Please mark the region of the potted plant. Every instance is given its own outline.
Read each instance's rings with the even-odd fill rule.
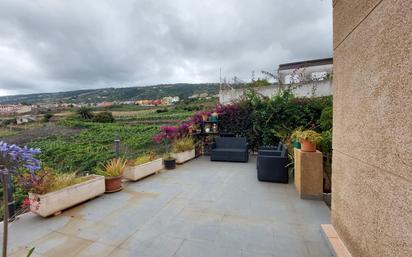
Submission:
[[[290,137],[294,148],[301,149],[300,136],[302,132],[302,128],[300,127],[296,129],[292,132],[292,133]]]
[[[43,217],[60,214],[62,210],[63,210],[95,197],[104,193],[105,191],[104,177],[102,176],[94,175],[78,177],[75,172],[69,173],[60,173],[50,168],[44,168],[36,174],[35,182],[30,184],[28,200],[31,212],[35,213]],[[21,185],[28,185],[32,179],[32,175],[27,173],[19,176],[18,180]]]
[[[101,175],[105,177],[105,192],[108,193],[116,192],[122,190],[122,180],[124,171],[126,167],[126,162],[124,159],[120,158],[114,158],[103,165],[103,167],[99,167],[96,172],[99,175]]]
[[[313,130],[304,130],[306,131],[302,131],[299,136],[301,145],[301,150],[305,152],[315,152],[316,150],[316,144],[320,143],[320,142],[322,139],[322,135]]]
[[[211,122],[218,122],[218,114],[216,111],[212,113],[209,119],[210,119]]]
[[[177,168],[176,167],[176,159],[173,157],[172,156],[170,152],[166,153],[163,157],[163,160],[165,169],[169,170]]]
[[[163,169],[163,167],[162,158],[157,158],[155,154],[153,153],[147,153],[140,156],[133,160],[128,160],[127,165],[124,173],[124,177],[129,180],[136,181],[147,176],[154,174]]]
[[[171,140],[177,138],[177,137],[179,133],[178,128],[177,128],[173,126],[162,126],[160,129],[160,133],[154,136],[153,139],[156,143],[160,143],[163,142],[164,144],[165,150],[165,154],[163,158],[164,166],[167,170],[174,169],[176,165],[176,161],[174,157],[171,155],[170,150],[170,144]]]
[[[172,145],[172,157],[176,159],[176,164],[181,164],[185,162],[194,158],[195,158],[195,154],[194,143],[192,138],[187,136],[179,139],[175,140]]]

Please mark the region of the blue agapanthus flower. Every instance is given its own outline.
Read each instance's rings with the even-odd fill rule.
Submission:
[[[24,147],[20,147],[14,144],[9,144],[0,140],[0,172],[5,172],[7,171],[14,172],[20,168],[26,168],[29,172],[33,173],[41,168],[41,164],[40,160],[34,157],[34,156],[42,152],[38,149],[30,148],[26,146]]]

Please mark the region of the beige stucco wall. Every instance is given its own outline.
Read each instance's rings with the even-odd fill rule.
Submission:
[[[348,249],[354,257],[412,256],[412,68],[412,1],[404,0],[336,0],[334,4],[334,76],[333,85],[334,105],[333,170],[332,223]]]

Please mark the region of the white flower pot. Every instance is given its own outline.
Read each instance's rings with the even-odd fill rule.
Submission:
[[[134,166],[128,166],[125,171],[124,173],[124,177],[129,180],[135,181],[157,172],[163,169],[163,165],[162,158],[160,158],[146,163]]]
[[[41,195],[37,194],[29,193],[30,205],[30,210],[35,213],[43,217],[46,217],[58,213],[63,210],[95,197],[104,193],[105,191],[105,181],[104,176],[91,175],[89,179],[81,183],[70,186],[57,191],[52,192]]]
[[[178,153],[172,153],[172,157],[176,159],[176,163],[179,164],[181,164],[190,160],[194,158],[195,158],[195,149],[187,151]]]

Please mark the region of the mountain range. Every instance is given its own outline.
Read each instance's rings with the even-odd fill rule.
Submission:
[[[175,84],[164,84],[140,87],[114,88],[90,89],[61,92],[51,93],[40,93],[3,96],[0,97],[0,104],[16,104],[20,103],[29,104],[54,103],[92,103],[108,101],[124,101],[150,99],[158,99],[167,96],[178,96],[183,99],[187,98],[195,94],[206,93],[209,95],[214,95],[219,93],[219,84],[215,83],[203,83],[199,84],[181,83]]]

